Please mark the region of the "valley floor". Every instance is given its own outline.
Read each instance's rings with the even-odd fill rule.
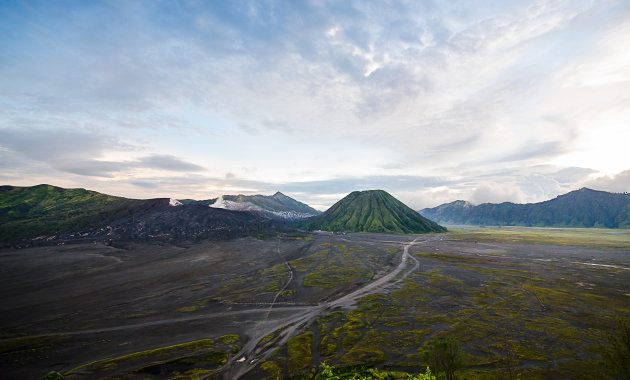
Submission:
[[[0,377],[38,379],[53,369],[71,378],[239,378],[313,377],[323,361],[336,367],[363,365],[415,373],[427,368],[422,355],[429,340],[451,336],[461,342],[465,365],[458,375],[463,378],[498,378],[510,372],[522,374],[523,378],[596,378],[599,370],[595,362],[618,318],[630,316],[630,236],[614,230],[544,230],[514,228],[458,230],[450,234],[424,235],[330,234],[288,235],[262,240],[250,238],[182,246],[154,244],[129,244],[116,247],[94,244],[0,250],[0,365],[5,371]]]

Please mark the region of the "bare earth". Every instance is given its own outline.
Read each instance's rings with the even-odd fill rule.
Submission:
[[[185,246],[138,244],[116,247],[94,244],[0,250],[0,364],[4,378],[38,379],[53,369],[73,378],[113,377],[132,378],[259,378],[300,374],[308,378],[323,360],[338,365],[368,364],[413,372],[424,368],[420,354],[425,341],[448,333],[462,340],[471,371],[497,371],[501,348],[487,349],[486,337],[492,334],[513,343],[519,353],[517,364],[521,371],[570,371],[572,360],[593,356],[588,351],[601,342],[617,317],[630,315],[630,249],[607,249],[571,246],[455,241],[448,235],[317,234],[261,240],[250,238]],[[297,336],[308,340],[308,350],[295,354]],[[567,344],[553,346],[557,329],[562,329]],[[176,345],[204,340],[204,346]],[[466,325],[483,332],[486,336],[465,330]],[[514,334],[500,329],[512,323]]]

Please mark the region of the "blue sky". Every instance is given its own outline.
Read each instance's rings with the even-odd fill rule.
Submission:
[[[455,200],[535,202],[584,186],[618,192],[630,190],[630,49],[630,4],[626,1],[518,1],[512,2],[334,1],[89,1],[2,1],[0,7],[0,183],[18,185],[48,183],[66,187],[83,187],[112,194],[139,198],[167,197],[204,199],[227,193],[270,194],[278,190],[323,210],[352,190],[382,188],[417,209]]]

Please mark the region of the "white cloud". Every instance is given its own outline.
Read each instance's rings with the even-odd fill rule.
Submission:
[[[67,13],[42,5],[37,13],[15,11],[18,25],[0,27],[7,41],[0,63],[0,128],[19,131],[5,141],[30,162],[17,165],[45,179],[43,156],[60,154],[55,167],[66,174],[100,173],[99,186],[133,180],[150,185],[151,192],[182,191],[168,182],[173,167],[200,173],[201,167],[231,173],[252,183],[233,185],[196,175],[185,194],[196,194],[230,188],[267,190],[269,184],[327,182],[320,199],[315,192],[302,191],[321,206],[347,189],[345,179],[384,177],[445,178],[448,184],[418,185],[417,190],[393,185],[393,190],[415,207],[462,198],[475,201],[538,201],[574,187],[583,180],[578,170],[561,179],[553,170],[578,167],[611,175],[628,169],[625,141],[630,141],[630,56],[625,46],[630,29],[630,5],[620,1],[534,1],[515,4],[418,3],[287,3],[281,7],[263,1],[253,5],[219,3],[177,6],[131,3],[82,5]],[[152,156],[154,178],[164,178],[163,184],[141,178],[137,163]],[[58,131],[69,139],[24,137],[34,129]],[[176,156],[176,162],[155,159]],[[48,183],[61,177],[57,171]]]
[[[630,192],[630,170],[626,170],[624,171],[613,175],[596,177],[583,182],[582,181],[583,186],[599,190],[622,193],[626,193]]]

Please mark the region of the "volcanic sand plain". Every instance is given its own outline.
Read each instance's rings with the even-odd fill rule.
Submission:
[[[596,378],[598,353],[620,317],[630,317],[630,235],[625,230],[542,229],[529,228],[465,228],[446,234],[424,235],[333,234],[325,233],[285,235],[263,239],[247,238],[228,241],[175,245],[152,243],[84,244],[0,250],[0,364],[5,378],[40,378],[53,369],[71,378],[312,378],[323,361],[335,366],[366,365],[415,373],[427,367],[422,356],[429,340],[450,336],[461,341],[466,367],[458,374],[463,378],[495,378],[512,371],[528,378]]]

